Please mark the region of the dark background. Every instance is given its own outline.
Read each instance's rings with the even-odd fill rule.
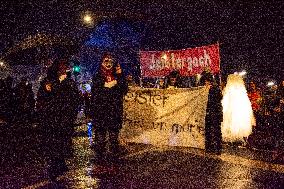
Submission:
[[[0,17],[1,21],[0,32],[0,51],[4,52],[7,48],[11,47],[17,42],[29,35],[33,35],[39,32],[54,33],[69,36],[80,41],[87,39],[92,29],[84,26],[81,18],[83,13],[87,10],[93,11],[97,19],[93,29],[103,18],[120,19],[127,19],[133,22],[138,22],[143,23],[140,28],[141,40],[139,48],[145,50],[156,50],[179,49],[205,45],[219,42],[221,51],[221,65],[223,77],[236,71],[246,70],[248,79],[256,79],[260,82],[265,82],[272,79],[277,80],[283,79],[284,72],[283,59],[283,45],[284,5],[283,1],[259,1],[251,2],[232,0],[224,2],[217,0],[190,0],[186,1],[170,0],[154,0],[150,1],[144,0],[126,0],[114,1],[106,0],[102,1],[72,0],[64,0],[34,1],[26,0],[24,1],[1,1],[0,8]]]

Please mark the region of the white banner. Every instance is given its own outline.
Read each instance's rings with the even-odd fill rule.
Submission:
[[[124,120],[123,127],[121,131],[120,140],[123,143],[130,142],[157,145],[183,146],[205,149],[205,139],[204,134],[205,122],[206,108],[208,97],[208,89],[201,87],[197,88],[179,89],[148,89],[142,88],[130,89],[124,100]]]

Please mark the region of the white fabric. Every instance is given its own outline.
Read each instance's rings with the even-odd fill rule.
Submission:
[[[204,149],[205,140],[204,133],[206,109],[208,98],[208,90],[204,87],[198,87],[200,88],[180,89],[140,89],[130,89],[124,100],[124,120],[123,127],[121,131],[120,141],[123,143],[126,142],[143,143],[162,146],[164,145],[177,146],[184,146]]]
[[[242,141],[244,137],[246,137],[250,135],[252,131],[252,126],[254,123],[254,119],[253,112],[250,101],[248,97],[244,82],[241,76],[234,74],[228,76],[227,84],[225,88],[222,102],[223,110],[223,114],[222,133],[223,141],[227,142],[231,142]]]

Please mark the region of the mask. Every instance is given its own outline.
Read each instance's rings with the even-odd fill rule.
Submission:
[[[107,57],[105,58],[104,59],[102,65],[103,68],[107,70],[109,70],[113,68],[113,60],[111,58]]]

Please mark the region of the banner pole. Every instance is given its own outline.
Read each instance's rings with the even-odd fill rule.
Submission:
[[[219,73],[219,83],[221,87],[222,81],[222,76],[221,71],[222,73],[221,68],[221,60],[220,55],[221,57],[220,50],[220,44],[218,40],[217,43],[219,57],[219,68],[220,72]]]
[[[143,86],[142,75],[141,61],[141,50],[139,49],[138,58],[139,58],[139,62],[140,74],[139,81],[140,83],[139,84],[141,88]]]

